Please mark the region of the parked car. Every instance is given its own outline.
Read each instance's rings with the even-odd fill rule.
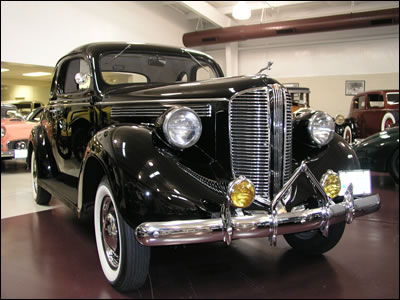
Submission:
[[[373,134],[392,127],[399,119],[399,90],[377,90],[375,91],[369,91],[355,95],[351,101],[350,112],[347,118],[341,115],[336,115],[336,132],[344,138],[348,143],[352,143],[356,138],[359,139],[365,138]]]
[[[369,170],[380,172],[389,172],[396,183],[399,183],[399,129],[398,124],[394,128],[389,128],[384,131],[374,134],[354,145],[354,149],[359,159],[361,167]]]
[[[27,155],[27,142],[32,128],[36,125],[39,120],[42,109],[42,107],[34,111],[27,120],[18,112],[18,108],[14,105],[2,104],[1,107],[1,159],[26,159]]]
[[[370,195],[370,174],[361,170],[355,153],[334,131],[334,119],[324,112],[314,111],[292,118],[292,104],[287,90],[277,81],[265,75],[225,77],[220,67],[211,56],[194,50],[144,44],[143,43],[92,43],[76,48],[58,61],[52,83],[49,103],[44,109],[40,124],[33,129],[29,141],[28,161],[31,165],[34,200],[41,205],[47,204],[53,195],[68,205],[80,218],[93,212],[96,243],[100,262],[106,279],[120,292],[140,287],[145,281],[148,274],[151,246],[158,246],[223,241],[229,245],[233,239],[265,237],[275,246],[278,235],[282,235],[294,249],[311,254],[321,254],[334,247],[353,218],[376,211],[380,204],[379,195]],[[342,181],[350,175],[359,179],[356,183]]]
[[[292,100],[292,111],[293,113],[300,109],[306,109],[310,108],[310,90],[309,88],[301,87],[286,87],[287,90]]]
[[[43,106],[41,102],[36,101],[20,100],[4,100],[6,101],[2,101],[2,103],[7,104],[15,105],[16,106],[19,113],[20,114],[25,118],[36,109],[42,106]]]

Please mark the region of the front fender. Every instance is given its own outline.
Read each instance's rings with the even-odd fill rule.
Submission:
[[[182,166],[179,154],[165,154],[167,146],[160,147],[159,139],[153,129],[145,126],[123,125],[111,127],[98,132],[89,143],[81,171],[80,188],[85,189],[85,182],[90,182],[90,176],[97,177],[94,173],[87,170],[88,166],[95,164],[88,162],[95,160],[108,178],[118,209],[126,221],[132,226],[136,226],[142,222],[149,221],[176,219],[211,218],[212,208],[219,212],[221,202],[225,202],[225,195],[217,192],[208,187],[197,178],[188,174],[188,169]],[[81,193],[78,208],[83,206],[85,192]]]
[[[331,142],[327,145],[323,147],[312,147],[298,142],[294,144],[293,148],[294,168],[300,165],[301,161],[305,160],[309,161],[308,166],[316,178],[320,180],[323,174],[329,169],[337,173],[340,170],[347,170],[360,169],[360,164],[355,152],[342,137],[335,133]],[[295,199],[292,203],[292,206],[295,206],[299,203],[304,201],[309,197],[315,194],[313,190],[306,181],[307,181],[304,177],[300,177],[296,185],[297,190]]]

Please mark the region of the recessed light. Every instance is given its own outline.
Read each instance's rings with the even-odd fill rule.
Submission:
[[[1,68],[1,72],[5,72],[10,70],[9,69],[3,68]]]
[[[30,73],[25,73],[21,75],[26,76],[36,77],[43,76],[51,75],[51,73],[45,72],[34,72]]]

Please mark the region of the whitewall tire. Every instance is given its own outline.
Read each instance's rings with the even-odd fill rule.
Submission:
[[[350,144],[351,144],[353,140],[352,136],[352,132],[350,126],[345,126],[343,133],[343,138]]]
[[[32,189],[33,197],[36,203],[40,205],[47,205],[49,202],[51,198],[51,194],[49,193],[41,187],[39,186],[38,181],[38,170],[35,151],[33,150],[32,149],[31,158],[31,167]]]
[[[124,220],[117,208],[110,186],[106,177],[103,177],[99,185],[96,193],[94,209],[94,219],[96,243],[100,262],[103,272],[109,283],[122,292],[130,291],[143,285],[147,277],[150,259],[150,248],[139,244],[136,240],[134,230]]]
[[[396,122],[396,120],[394,116],[391,112],[387,112],[383,117],[382,119],[381,126],[381,131],[383,131],[387,129],[387,128],[391,128]]]

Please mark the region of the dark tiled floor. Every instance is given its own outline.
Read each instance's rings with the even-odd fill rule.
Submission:
[[[92,226],[76,219],[65,206],[50,210],[1,220],[1,298],[8,298],[399,298],[399,190],[390,177],[384,174],[372,173],[373,191],[381,194],[382,208],[374,214],[357,219],[347,227],[344,236],[338,245],[323,256],[311,258],[302,256],[292,251],[283,238],[279,236],[277,248],[270,247],[266,239],[234,240],[230,247],[219,243],[153,248],[149,277],[143,287],[129,294],[119,294],[105,280],[98,259]]]

